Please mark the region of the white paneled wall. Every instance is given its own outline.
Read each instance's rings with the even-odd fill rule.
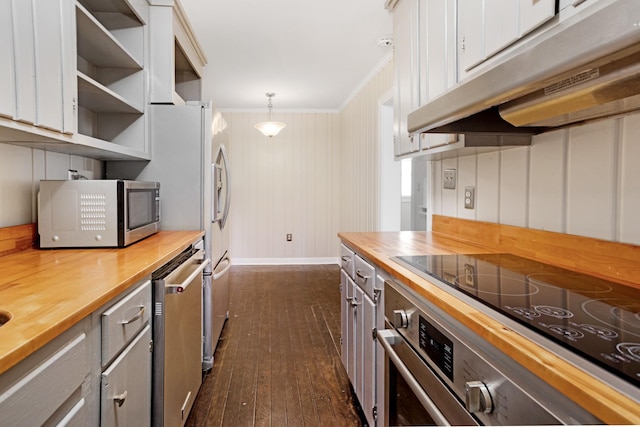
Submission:
[[[531,146],[432,162],[432,199],[433,213],[451,216],[559,232],[635,244],[640,244],[640,222],[637,215],[640,210],[640,137],[640,113],[619,118],[605,120],[535,136]],[[457,169],[458,183],[456,190],[442,189],[442,171],[449,168]],[[476,186],[476,205],[474,210],[465,209],[463,200],[464,186]]]
[[[74,169],[89,178],[102,178],[103,170],[103,162],[71,155],[51,152],[6,144],[0,144],[0,227],[6,227],[35,222],[37,221],[37,211],[36,198],[40,179],[66,179],[68,169]]]
[[[383,97],[393,88],[393,64],[389,60],[362,90],[345,106],[340,115],[341,124],[340,163],[340,182],[338,190],[340,194],[340,231],[350,232],[367,231],[376,231],[378,226],[379,202],[378,198],[380,181],[386,178],[380,174],[379,162],[380,124],[380,107]],[[335,250],[337,256],[337,246]]]
[[[266,120],[266,114],[250,113],[224,113],[230,129],[229,148],[232,198],[230,210],[230,250],[236,264],[274,263],[331,262],[337,255],[338,246],[340,137],[339,127],[340,119],[338,113],[298,113],[276,114],[275,118],[287,123],[287,127],[270,140],[254,128],[255,123]],[[286,234],[293,234],[292,242],[286,242]]]

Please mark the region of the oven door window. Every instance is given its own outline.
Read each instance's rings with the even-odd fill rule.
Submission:
[[[389,426],[414,426],[435,425],[434,421],[424,408],[405,380],[392,363],[389,363],[389,400],[388,404],[389,412]]]

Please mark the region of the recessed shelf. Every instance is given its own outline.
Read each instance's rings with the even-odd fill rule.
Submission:
[[[76,4],[77,12],[76,16],[77,30],[77,54],[92,64],[99,67],[120,68],[128,68],[141,70],[143,67],[113,35],[86,9],[82,5]]]
[[[120,28],[126,28],[135,25],[145,25],[144,20],[136,13],[127,0],[81,0],[81,3],[109,29]]]
[[[118,113],[143,114],[143,109],[133,105],[123,97],[119,95],[93,79],[78,71],[77,73],[78,79],[78,101],[79,105],[92,111],[98,113]]]

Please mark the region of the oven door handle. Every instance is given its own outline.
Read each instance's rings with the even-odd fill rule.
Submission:
[[[395,330],[389,329],[377,330],[377,336],[386,353],[418,399],[432,418],[436,425],[447,426],[451,425],[442,413],[413,376],[407,367],[402,361],[393,348],[393,345],[404,339]]]

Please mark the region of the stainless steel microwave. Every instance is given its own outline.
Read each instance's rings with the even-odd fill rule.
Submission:
[[[41,248],[86,247],[125,247],[159,231],[160,217],[160,183],[151,182],[120,180],[69,180],[65,181],[43,180],[40,184],[40,190],[38,196],[38,228]]]

